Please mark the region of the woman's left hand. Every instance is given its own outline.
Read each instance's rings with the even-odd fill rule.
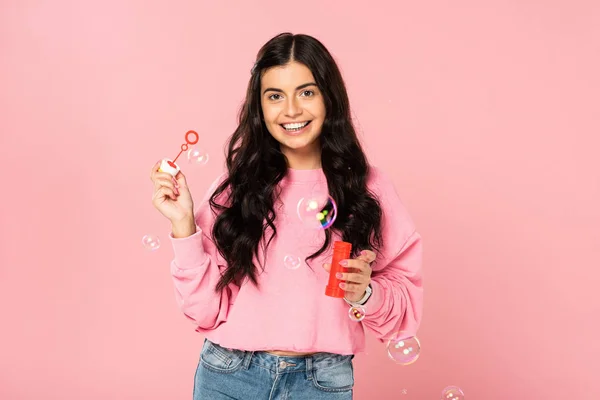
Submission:
[[[348,272],[338,273],[337,278],[346,282],[340,283],[340,287],[346,292],[345,299],[351,302],[356,302],[362,299],[365,295],[367,286],[370,284],[372,271],[370,264],[375,261],[376,255],[373,251],[367,250],[363,250],[358,258],[345,260],[339,262],[345,267]],[[323,264],[324,269],[329,272],[331,268],[331,264]]]

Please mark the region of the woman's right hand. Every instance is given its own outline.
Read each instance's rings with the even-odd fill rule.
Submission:
[[[184,175],[181,171],[174,177],[168,173],[159,171],[161,161],[158,161],[152,168],[150,177],[154,185],[154,191],[152,200],[153,204],[158,210],[163,215],[171,221],[172,225],[180,225],[190,221],[192,224],[194,220],[193,207],[193,200]]]

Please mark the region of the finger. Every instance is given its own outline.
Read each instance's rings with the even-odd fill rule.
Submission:
[[[161,186],[156,192],[156,196],[160,199],[162,197],[163,201],[167,199],[168,198],[172,200],[177,200],[177,194],[174,190],[164,186]]]
[[[177,199],[175,192],[171,189],[165,186],[161,186],[155,193],[154,195],[155,199],[164,199],[169,198],[173,200]]]
[[[365,250],[361,251],[359,258],[370,264],[370,263],[374,262],[376,258],[376,254],[373,251],[369,250]]]
[[[326,263],[322,265],[325,270],[325,271],[330,272],[331,266],[331,264],[327,263]]]
[[[156,179],[154,183],[155,183],[155,189],[157,190],[162,186],[168,187],[169,188],[178,193],[176,181],[175,182],[174,178],[168,177],[170,178],[164,178]]]
[[[356,272],[368,275],[370,276],[372,270],[369,264],[362,260],[358,259],[351,259],[349,260],[343,260],[348,262],[347,263],[344,267],[351,269],[352,272]]]
[[[177,175],[176,174],[175,179],[177,183],[180,187],[187,187],[187,181],[185,176],[180,170]]]
[[[361,253],[358,257],[354,258],[357,260],[359,260],[369,263],[368,258],[365,254]]]
[[[345,292],[354,293],[361,293],[365,291],[367,285],[347,282],[343,282],[339,285]]]
[[[366,275],[362,274],[354,273],[336,273],[336,278],[346,281],[347,283],[368,284],[370,281],[370,277]]]
[[[165,187],[169,189],[176,195],[174,196],[179,196],[180,192],[176,185],[173,182],[169,181],[162,181],[155,183],[155,191],[158,191],[160,188]]]
[[[173,176],[170,174],[165,172],[161,172],[157,171],[156,173],[155,171],[151,177],[151,179],[154,181],[158,179],[163,179],[174,180]]]
[[[158,160],[153,166],[151,170],[150,177],[153,180],[157,173],[158,174],[163,174],[165,173],[158,170],[160,170],[160,166],[162,162],[162,160]]]
[[[161,160],[158,160],[153,166],[151,170],[150,176],[151,174],[151,176],[156,172],[157,172],[160,166],[161,162]]]

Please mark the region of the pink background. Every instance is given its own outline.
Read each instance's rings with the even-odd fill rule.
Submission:
[[[422,351],[419,361],[403,368],[387,359],[384,346],[369,338],[369,354],[356,357],[356,399],[438,399],[445,385],[462,386],[467,399],[600,399],[597,379],[600,260],[600,163],[597,158],[600,145],[600,3],[592,1],[437,1],[392,3],[332,1],[274,2],[120,2],[15,1],[0,2],[0,150],[3,163],[0,252],[0,399],[191,399],[192,379],[203,340],[177,309],[167,266],[173,254],[166,237],[170,225],[151,205],[150,167],[161,157],[175,157],[187,129],[197,129],[212,160],[204,167],[185,166],[196,199],[222,169],[224,141],[232,131],[257,49],[280,30],[313,34],[323,41],[339,62],[348,86],[358,128],[372,162],[390,173],[425,239],[425,313],[420,336]],[[159,234],[164,243],[156,253],[141,248],[142,235]]]

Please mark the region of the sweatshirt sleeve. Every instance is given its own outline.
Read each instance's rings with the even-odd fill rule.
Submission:
[[[226,265],[225,261],[220,255],[211,237],[212,229],[215,218],[208,202],[212,194],[217,187],[225,178],[225,173],[214,182],[206,193],[195,213],[196,233],[186,238],[174,238],[171,232],[170,236],[175,258],[171,261],[170,270],[174,285],[176,301],[183,314],[197,326],[196,331],[201,332],[214,329],[227,320],[228,312],[239,290],[238,286],[231,284],[220,293],[215,292],[216,286]]]
[[[372,191],[378,196],[383,212],[382,230],[383,238],[383,248],[372,266],[371,284],[373,292],[366,304],[366,316],[362,322],[366,328],[375,334],[376,338],[382,342],[390,339],[398,332],[403,331],[410,336],[415,336],[422,318],[423,306],[422,261],[422,239],[415,226],[407,210],[396,191],[392,181],[376,169],[373,169],[373,180]]]

